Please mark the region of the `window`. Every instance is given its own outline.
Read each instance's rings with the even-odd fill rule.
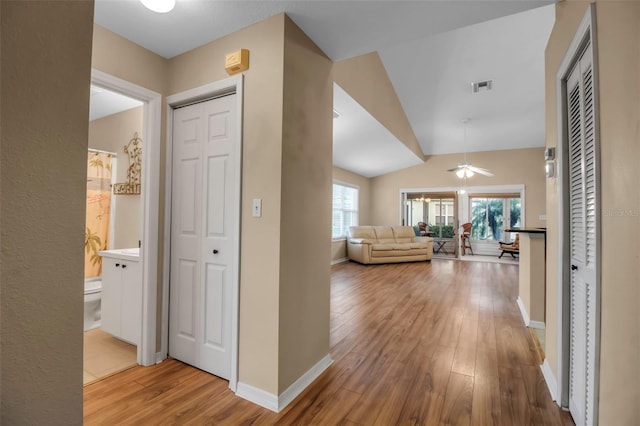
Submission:
[[[521,226],[521,198],[512,195],[500,196],[498,193],[490,197],[478,196],[470,196],[470,214],[472,226],[471,231],[471,238],[478,240],[492,240],[497,241],[504,240],[503,235],[504,229]],[[513,234],[509,238],[514,239]]]
[[[356,187],[334,183],[333,188],[332,226],[332,238],[339,238],[346,237],[347,233],[349,227],[358,225],[358,188]]]

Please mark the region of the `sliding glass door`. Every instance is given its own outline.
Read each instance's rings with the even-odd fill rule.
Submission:
[[[453,257],[457,257],[458,246],[456,238],[457,234],[456,230],[457,226],[457,199],[455,193],[419,193],[406,193],[404,197],[405,201],[405,219],[404,223],[413,227],[417,235],[426,235],[434,238],[434,256]]]
[[[511,228],[521,226],[521,200],[519,195],[515,194],[493,194],[488,196],[482,195],[470,195],[469,200],[471,231],[471,239],[475,253],[492,255],[498,253],[498,241],[512,241],[515,237],[515,233],[506,233],[505,230]]]

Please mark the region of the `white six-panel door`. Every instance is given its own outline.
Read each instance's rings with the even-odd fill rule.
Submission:
[[[236,156],[240,155],[235,127],[235,94],[179,108],[174,111],[173,126],[173,143],[170,296],[169,355],[184,362],[226,379],[230,378],[231,360],[231,323],[232,283],[238,278],[232,275],[236,254],[233,236],[239,220],[235,207],[239,202],[233,186],[238,176]]]

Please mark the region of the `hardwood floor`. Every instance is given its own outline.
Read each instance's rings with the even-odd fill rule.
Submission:
[[[331,355],[335,363],[281,413],[276,414],[237,397],[227,388],[227,382],[174,360],[169,360],[152,367],[137,367],[84,387],[84,424],[234,424],[405,425],[574,425],[569,415],[552,402],[539,367],[541,360],[534,341],[522,321],[516,305],[518,266],[493,263],[436,260],[430,262],[369,266],[346,262],[332,267],[331,300]]]

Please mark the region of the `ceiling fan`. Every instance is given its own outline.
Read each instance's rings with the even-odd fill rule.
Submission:
[[[447,171],[451,172],[455,172],[459,178],[470,178],[476,173],[486,176],[490,177],[494,176],[489,170],[482,168],[473,166],[470,162],[467,161],[466,142],[466,125],[471,119],[463,119],[462,122],[464,126],[464,162],[458,164],[457,167],[447,170]]]

